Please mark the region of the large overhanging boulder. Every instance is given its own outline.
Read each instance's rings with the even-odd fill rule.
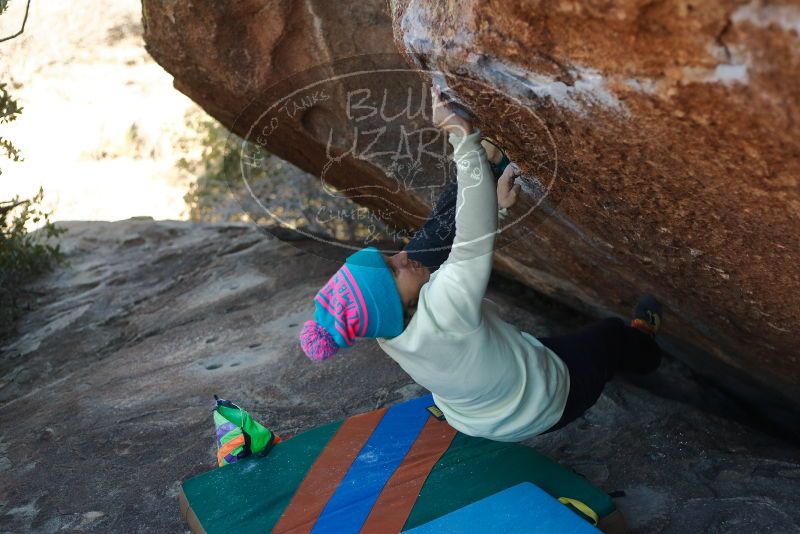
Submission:
[[[324,173],[325,183],[347,193],[354,186],[396,190],[383,169],[364,158],[345,157],[330,167],[330,138],[340,147],[355,145],[352,113],[345,109],[348,78],[360,89],[371,89],[376,99],[387,85],[399,89],[410,77],[408,73],[346,78],[349,73],[391,68],[408,70],[408,66],[394,45],[391,23],[385,2],[377,0],[332,2],[328,0],[268,0],[168,2],[157,0],[142,0],[144,34],[147,50],[174,78],[175,87],[198,103],[206,111],[235,133],[266,148],[272,153],[317,176]],[[416,194],[391,194],[385,195],[361,195],[357,200],[387,218],[399,228],[419,227],[429,212],[430,203]],[[280,127],[262,143],[259,132],[270,123],[270,118],[280,118]],[[377,151],[395,147],[396,140],[383,139],[371,149]],[[291,93],[305,87],[309,88],[290,99]],[[331,80],[326,84],[314,85],[321,80]],[[363,146],[367,137],[361,134]]]
[[[497,267],[531,286],[596,313],[626,313],[639,294],[648,290],[661,299],[668,310],[665,340],[694,366],[761,404],[772,415],[800,428],[797,412],[800,402],[800,303],[800,3],[772,4],[712,1],[536,2],[505,0],[495,2],[391,0],[388,14],[384,1],[266,0],[227,3],[208,0],[180,3],[143,0],[148,51],[175,77],[175,85],[239,135],[248,135],[260,112],[246,104],[265,95],[267,104],[277,98],[272,87],[283,82],[280,95],[309,81],[297,72],[332,78],[358,70],[402,66],[395,42],[411,66],[447,73],[440,81],[474,110],[482,130],[496,139],[525,172],[525,198],[514,210],[521,220],[501,237]],[[347,141],[353,117],[339,97],[304,108],[282,125],[282,134],[265,140],[266,148],[339,188],[386,184],[385,167],[363,159],[345,156],[329,169],[330,132]],[[416,226],[429,208],[429,197],[402,188],[391,194],[356,197],[399,225]],[[411,79],[398,77],[395,86]]]
[[[554,209],[529,237],[510,246],[500,260],[531,285],[578,297],[596,307],[621,312],[645,289],[657,294],[669,311],[668,332],[789,397],[796,410],[800,395],[800,130],[800,3],[697,1],[528,2],[524,1],[477,2],[393,0],[391,4],[396,41],[419,66],[455,73],[501,90],[517,100],[487,97],[467,84],[454,88],[480,118],[480,123],[507,147],[511,155],[527,171],[541,175],[558,170],[548,198]],[[542,169],[536,145],[552,144],[558,156]],[[542,124],[518,119],[526,109],[534,109]],[[711,364],[695,356],[694,363],[720,374]]]

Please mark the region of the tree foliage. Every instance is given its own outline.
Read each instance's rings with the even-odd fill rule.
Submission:
[[[23,289],[25,285],[41,274],[51,270],[65,258],[58,244],[47,241],[62,234],[65,230],[57,227],[50,221],[50,214],[40,207],[44,194],[41,188],[33,198],[23,200],[17,197],[9,201],[0,202],[0,339],[12,330],[13,322],[18,318],[25,306],[27,293]],[[34,233],[30,233],[27,228],[29,223],[42,226]]]
[[[51,214],[41,207],[44,193],[41,187],[37,194],[27,200],[17,196],[10,200],[0,202],[0,339],[12,332],[14,322],[19,316],[27,301],[24,286],[38,275],[51,270],[65,258],[58,245],[50,241],[66,231],[55,226],[50,220]],[[5,124],[15,121],[23,110],[8,91],[6,83],[0,83],[0,124]],[[8,139],[0,136],[0,156],[13,161],[22,161],[21,151]],[[0,16],[4,13],[8,6],[8,0],[0,0]],[[32,233],[28,230],[31,225],[40,226],[36,232]]]
[[[323,189],[318,179],[263,149],[247,143],[203,112],[187,114],[187,135],[178,142],[184,156],[178,163],[178,167],[197,178],[184,198],[191,219],[214,222],[225,221],[251,221],[268,228],[296,228],[314,234],[345,241],[359,241],[366,245],[386,238],[387,226],[366,208],[357,205],[331,188]],[[258,160],[257,167],[249,167],[246,185],[242,175],[242,153],[245,146],[244,152]]]
[[[0,124],[6,124],[12,122],[17,119],[22,110],[15,99],[10,95],[6,88],[8,84],[0,83]],[[19,149],[15,147],[11,141],[0,135],[0,154],[13,161],[19,161],[22,159]],[[2,174],[2,169],[0,169],[0,174]]]

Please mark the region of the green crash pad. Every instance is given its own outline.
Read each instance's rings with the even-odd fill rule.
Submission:
[[[589,514],[578,511],[584,505],[599,518],[598,528],[606,532],[624,532],[624,522],[609,496],[569,469],[559,465],[527,446],[472,437],[456,432],[443,421],[436,420],[426,408],[433,405],[430,395],[381,410],[362,414],[304,432],[276,445],[267,457],[251,457],[197,476],[183,483],[180,497],[182,513],[194,532],[359,532],[407,531],[524,483],[532,483],[555,499],[566,497],[580,506],[561,506],[589,522]],[[419,465],[430,463],[430,468],[421,473]]]

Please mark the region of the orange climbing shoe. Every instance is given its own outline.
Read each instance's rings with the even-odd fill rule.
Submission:
[[[662,306],[652,295],[646,294],[641,297],[638,302],[633,311],[633,317],[630,326],[638,329],[651,336],[655,336],[661,328],[662,322]]]

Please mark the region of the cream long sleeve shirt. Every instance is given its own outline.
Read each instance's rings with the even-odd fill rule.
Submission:
[[[416,311],[403,333],[393,339],[379,338],[380,347],[418,383],[432,392],[434,400],[452,426],[465,434],[503,441],[520,441],[542,433],[558,421],[564,409],[569,389],[569,376],[565,365],[554,353],[535,338],[501,319],[494,304],[484,298],[492,267],[492,257],[497,225],[497,207],[496,184],[480,141],[480,131],[465,136],[449,135],[457,166],[458,196],[456,206],[456,236],[448,259],[421,289]]]

